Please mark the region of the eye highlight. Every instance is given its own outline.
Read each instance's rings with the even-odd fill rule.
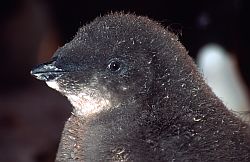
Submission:
[[[116,72],[114,71],[119,71],[121,67],[121,62],[118,60],[112,60],[108,65],[108,69],[111,71]]]

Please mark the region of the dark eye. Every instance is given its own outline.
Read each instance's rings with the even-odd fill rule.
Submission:
[[[108,66],[108,69],[111,71],[116,71],[120,70],[121,66],[121,64],[118,60],[114,60],[110,62]]]

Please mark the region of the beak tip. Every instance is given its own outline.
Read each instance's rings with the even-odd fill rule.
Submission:
[[[30,72],[31,75],[34,76],[35,76],[35,73],[33,68]]]

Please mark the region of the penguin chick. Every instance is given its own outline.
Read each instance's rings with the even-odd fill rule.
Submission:
[[[233,161],[250,161],[250,143],[249,126],[233,115],[214,94],[205,82],[182,44],[178,41],[177,37],[159,24],[147,18],[130,14],[114,13],[96,19],[80,29],[72,41],[59,48],[50,62],[40,65],[31,71],[33,75],[66,96],[74,107],[73,113],[66,123],[62,136],[57,155],[56,161],[73,161],[77,162],[84,161],[117,161],[121,162],[130,161],[140,162],[145,161]]]

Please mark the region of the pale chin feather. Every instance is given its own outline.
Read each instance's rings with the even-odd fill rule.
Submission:
[[[84,93],[80,93],[82,94],[74,95],[67,95],[68,98],[71,103],[74,107],[74,112],[73,112],[76,116],[80,116],[89,117],[96,114],[100,113],[102,111],[107,110],[111,108],[111,104],[109,100],[103,97],[98,95],[98,94],[94,96],[91,96]]]
[[[111,102],[110,101],[110,94],[103,94],[97,90],[94,90],[91,88],[86,87],[83,91],[82,93],[76,94],[68,93],[64,93],[65,97],[66,96],[73,106],[74,107],[73,112],[74,115],[84,117],[89,117],[96,114],[100,113],[101,111],[110,109],[112,106]],[[60,87],[58,83],[54,80],[55,81],[47,81],[46,84],[51,88],[56,90],[60,92],[62,89],[60,91]]]
[[[55,81],[47,81],[46,83],[49,87],[58,91],[59,91],[60,87],[59,89],[59,84]]]

